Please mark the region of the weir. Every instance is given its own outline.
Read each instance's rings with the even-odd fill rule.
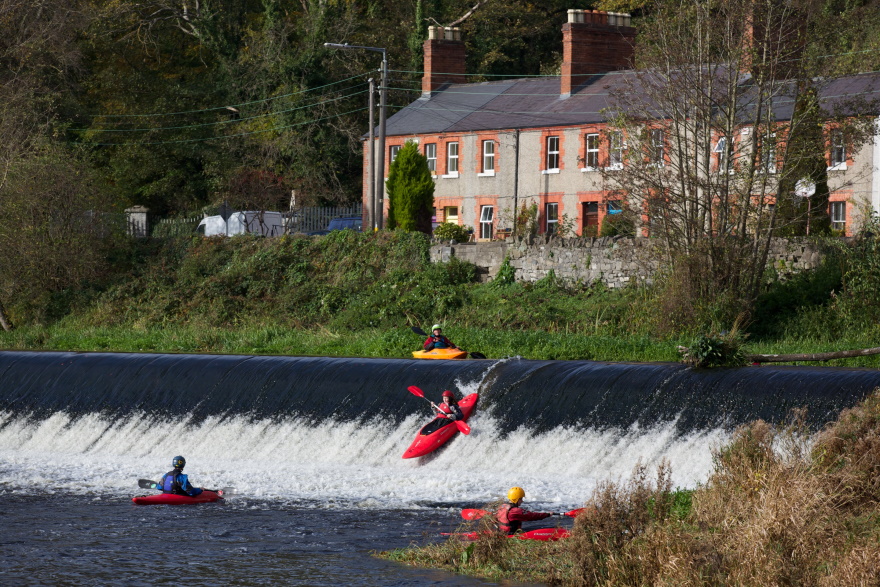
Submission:
[[[643,428],[674,421],[680,434],[716,427],[731,428],[759,418],[776,423],[784,421],[792,408],[807,408],[807,421],[814,429],[835,418],[841,409],[854,405],[880,383],[880,370],[767,366],[732,369],[694,370],[682,365],[520,360],[444,361],[343,358],[218,355],[16,352],[0,352],[0,410],[42,416],[61,411],[73,416],[96,412],[117,417],[140,411],[159,416],[187,416],[196,423],[210,416],[244,415],[253,419],[295,417],[314,422],[331,418],[340,421],[360,420],[380,413],[398,424],[411,414],[425,413],[426,403],[408,394],[407,386],[418,385],[436,402],[444,389],[481,393],[479,411],[495,416],[504,433],[525,425],[537,433],[562,426],[602,429],[626,429],[636,425]]]
[[[712,449],[725,441],[734,427],[758,419],[779,423],[787,421],[793,408],[806,408],[806,423],[815,431],[880,385],[879,370],[767,366],[699,371],[679,365],[520,360],[444,361],[304,357],[38,352],[0,352],[0,488],[42,486],[70,492],[131,495],[133,479],[163,473],[171,456],[184,453],[204,486],[235,486],[253,496],[349,507],[413,507],[489,502],[511,485],[528,486],[529,501],[574,507],[581,504],[598,481],[626,477],[639,461],[652,466],[665,459],[671,463],[675,485],[690,487],[707,479],[712,467]],[[436,402],[445,388],[460,394],[481,393],[468,437],[458,436],[439,451],[419,459],[401,460],[404,450],[432,415],[428,403],[406,391],[413,384]]]

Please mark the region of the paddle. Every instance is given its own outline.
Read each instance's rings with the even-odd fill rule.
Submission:
[[[145,479],[139,479],[138,482],[139,487],[145,489],[150,489],[159,490],[160,488],[159,484],[153,481]],[[235,493],[235,490],[232,488],[222,488],[220,489],[207,489],[208,491],[212,491],[217,493],[222,496],[225,495],[231,495]]]
[[[469,352],[470,357],[474,359],[485,359],[487,358],[484,354],[477,352]],[[430,336],[424,332],[421,328],[414,326],[410,328],[414,333],[423,336]]]
[[[439,413],[441,411],[436,404],[426,398],[423,391],[419,388],[415,386],[409,386],[408,390],[415,395],[427,400]],[[470,434],[470,429],[468,425],[464,422],[459,420],[453,420],[454,425],[455,424],[459,431],[466,435]]]
[[[463,509],[461,512],[462,518],[466,520],[477,520],[489,514],[490,512],[480,509]],[[588,508],[579,508],[567,512],[551,513],[555,515],[571,517],[575,517]]]

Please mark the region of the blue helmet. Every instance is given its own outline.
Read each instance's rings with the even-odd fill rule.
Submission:
[[[186,463],[185,457],[179,456],[175,456],[172,461],[173,468],[178,469],[183,469]]]

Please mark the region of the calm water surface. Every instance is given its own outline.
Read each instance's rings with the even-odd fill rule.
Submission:
[[[145,585],[149,584],[218,585],[487,585],[496,584],[442,572],[415,569],[373,558],[371,551],[402,547],[414,542],[423,543],[442,530],[452,529],[457,522],[447,510],[330,510],[232,497],[224,504],[206,504],[191,506],[135,506],[126,498],[65,495],[25,496],[0,492],[0,585]]]

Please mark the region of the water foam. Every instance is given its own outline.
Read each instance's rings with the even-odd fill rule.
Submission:
[[[459,435],[444,448],[422,459],[402,460],[401,456],[428,417],[412,415],[396,426],[378,417],[364,423],[327,420],[310,424],[297,419],[253,420],[245,416],[215,417],[200,421],[157,419],[141,412],[119,420],[95,413],[75,418],[60,412],[42,420],[0,412],[0,490],[26,493],[38,490],[121,496],[137,494],[136,478],[157,478],[168,469],[173,455],[182,454],[189,460],[187,470],[196,484],[207,487],[235,486],[237,493],[255,498],[307,502],[322,507],[407,508],[468,503],[481,504],[500,498],[511,484],[525,487],[530,505],[565,509],[580,506],[599,481],[625,479],[639,461],[653,467],[665,458],[672,466],[674,485],[691,488],[708,477],[711,467],[711,447],[723,443],[729,435],[720,429],[680,436],[673,422],[649,429],[607,430],[557,428],[538,435],[523,426],[503,436],[493,416],[477,413],[470,421],[473,432],[466,437]]]

